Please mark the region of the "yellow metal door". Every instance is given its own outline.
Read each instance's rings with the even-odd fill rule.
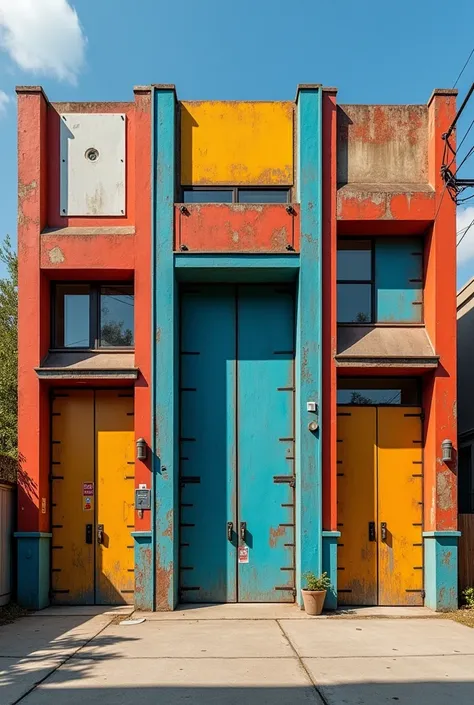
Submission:
[[[376,509],[376,408],[367,406],[342,406],[338,408],[337,479],[338,515],[338,528],[341,534],[338,544],[338,602],[342,605],[375,605],[377,601],[377,549],[373,530],[377,522]]]
[[[57,604],[94,604],[94,506],[93,488],[94,484],[94,392],[84,391],[55,392],[52,403],[52,446],[50,471],[52,488],[52,539],[51,576],[52,601]]]
[[[96,604],[134,604],[134,564],[133,541],[130,535],[134,528],[134,447],[133,392],[97,391],[95,410],[95,448],[97,487]]]
[[[379,583],[378,605],[422,605],[423,573],[422,519],[423,512],[422,499],[423,486],[422,467],[422,434],[421,409],[410,407],[378,407],[378,539]]]

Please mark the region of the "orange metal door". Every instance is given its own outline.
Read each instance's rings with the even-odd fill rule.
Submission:
[[[51,577],[52,601],[57,604],[94,604],[94,497],[90,495],[94,480],[94,391],[55,392],[52,403],[52,446],[50,471],[52,488],[52,538]]]
[[[422,434],[421,409],[410,407],[379,407],[378,411],[378,551],[379,573],[378,605],[423,605],[423,572],[422,517],[423,513],[422,496],[423,489],[422,464]]]
[[[367,406],[340,406],[338,410],[337,476],[338,528],[341,534],[338,544],[338,602],[342,605],[375,605],[377,601],[377,545],[371,530],[375,530],[376,514],[376,408]]]
[[[96,604],[134,604],[134,561],[133,542],[130,535],[134,528],[134,447],[133,392],[97,391],[95,409],[95,454],[97,485],[96,495],[97,507],[96,590]]]

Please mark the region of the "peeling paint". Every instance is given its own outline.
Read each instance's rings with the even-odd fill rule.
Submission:
[[[48,251],[48,257],[51,264],[62,264],[65,260],[64,254],[63,254],[62,250],[58,247],[53,247],[52,249]]]

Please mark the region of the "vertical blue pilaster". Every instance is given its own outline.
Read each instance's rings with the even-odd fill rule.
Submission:
[[[40,532],[17,532],[13,535],[17,540],[17,549],[18,563],[17,576],[18,580],[17,587],[17,601],[23,607],[33,610],[41,609],[49,605],[50,571],[50,546],[52,534]]]
[[[424,570],[425,592],[425,606],[437,611],[450,611],[458,609],[458,540],[461,533],[457,531],[432,531],[423,533],[424,545]]]
[[[176,149],[176,99],[174,86],[153,86],[153,123],[152,166],[153,170],[152,267],[153,316],[152,335],[152,416],[154,507],[153,527],[154,565],[154,598],[155,610],[172,610],[177,602],[178,587],[177,580],[177,543],[174,539],[177,534],[177,503],[178,469],[176,458],[177,439],[176,435],[177,397],[176,335],[176,299],[173,254],[174,207],[176,175],[175,161]]]
[[[319,575],[322,571],[322,547],[321,543],[322,521],[321,464],[321,428],[313,432],[307,428],[311,421],[321,422],[321,341],[322,333],[321,310],[321,225],[322,221],[321,92],[320,85],[299,86],[297,100],[297,199],[301,205],[301,247],[297,310],[296,377],[296,417],[297,528],[296,576],[297,598],[301,602],[302,575],[309,570]],[[306,406],[308,401],[316,401],[317,413],[308,412]]]
[[[138,531],[130,533],[134,540],[135,581],[135,591],[134,600],[135,608],[139,610],[149,611],[153,610],[153,577],[151,573],[154,563],[152,555],[153,550],[152,539],[152,532],[146,531]]]

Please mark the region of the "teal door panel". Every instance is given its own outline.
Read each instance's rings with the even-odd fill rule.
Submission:
[[[246,602],[270,602],[293,601],[295,524],[294,517],[294,423],[294,301],[291,289],[273,286],[239,286],[237,296],[237,313],[238,383],[237,412],[239,536],[240,547],[238,569],[238,600]]]
[[[236,535],[234,530],[228,539],[228,522],[236,526],[235,410],[236,406],[236,305],[234,287],[211,287],[200,286],[182,292],[181,303],[180,376],[180,580],[181,600],[189,602],[232,602],[236,600]]]
[[[423,271],[422,240],[418,238],[408,238],[402,237],[392,238],[388,237],[377,239],[375,246],[375,278],[376,300],[376,322],[396,322],[417,323],[423,320],[422,300],[423,284]]]

